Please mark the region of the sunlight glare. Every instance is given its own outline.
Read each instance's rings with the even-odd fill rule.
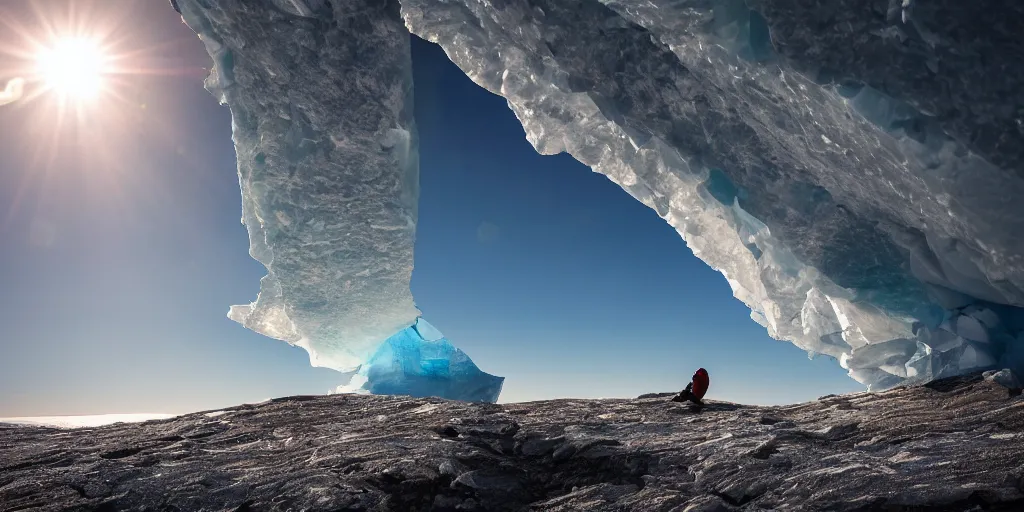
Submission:
[[[82,38],[73,38],[58,41],[55,45],[40,52],[37,59],[38,70],[47,87],[61,95],[85,99],[95,97],[102,87],[103,76],[106,72],[107,57],[96,42]]]

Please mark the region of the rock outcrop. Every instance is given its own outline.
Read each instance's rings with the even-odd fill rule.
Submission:
[[[884,392],[821,397],[818,401],[779,407],[748,406],[711,401],[703,409],[667,401],[664,397],[594,400],[560,400],[499,405],[381,396],[299,396],[151,422],[72,430],[7,426],[0,428],[0,510],[551,510],[724,511],[733,510],[975,510],[1024,510],[1024,398],[995,379],[973,375]]]

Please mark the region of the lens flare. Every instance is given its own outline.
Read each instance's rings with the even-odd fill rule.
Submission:
[[[24,79],[19,76],[8,81],[4,89],[0,91],[0,106],[15,102],[21,99],[24,92]]]
[[[82,186],[73,193],[98,197],[115,208],[124,207],[157,185],[143,184],[153,172],[139,170],[151,164],[153,152],[167,156],[185,145],[167,91],[178,84],[201,84],[208,71],[188,57],[195,44],[195,34],[186,29],[171,32],[160,23],[154,25],[138,21],[160,16],[172,21],[174,12],[168,3],[149,0],[0,0],[0,135],[17,153],[16,165],[0,165],[5,203],[0,206],[0,234],[19,218],[17,213],[31,208],[36,201],[68,201],[68,177],[74,173]],[[32,228],[36,240],[45,245],[51,237],[47,230]],[[200,166],[189,156],[183,165]]]
[[[41,51],[37,58],[37,71],[47,87],[63,96],[81,99],[92,99],[103,89],[103,78],[106,73],[109,59],[95,41],[82,38],[70,38],[57,41],[54,45]]]

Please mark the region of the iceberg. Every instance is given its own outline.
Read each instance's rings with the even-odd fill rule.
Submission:
[[[496,402],[500,394],[504,379],[482,372],[466,354],[455,347],[434,327],[421,318],[416,324],[387,339],[360,369],[348,384],[337,388],[337,393],[359,393],[405,395],[416,397],[438,396],[450,399],[474,402]]]
[[[421,336],[409,287],[416,222],[417,166],[407,31],[436,44],[478,85],[506,99],[538,153],[566,153],[606,176],[673,226],[698,257],[723,274],[737,297],[772,337],[838,360],[850,376],[873,390],[998,366],[1024,371],[1024,156],[1024,70],[1013,66],[1024,45],[1003,19],[1022,19],[1024,7],[994,2],[984,8],[961,2],[864,2],[837,0],[824,5],[793,0],[404,0],[399,4],[382,0],[176,0],[185,21],[199,33],[216,64],[206,86],[232,108],[243,208],[253,256],[269,269],[256,302],[232,308],[231,317],[250,328],[308,349],[313,364],[342,369],[360,368],[363,390],[408,389],[399,376],[431,379],[443,374],[416,365],[437,353],[461,362],[461,353]]]

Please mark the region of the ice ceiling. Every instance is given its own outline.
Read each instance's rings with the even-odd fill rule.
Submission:
[[[999,1],[917,0],[447,0],[337,0],[174,0],[184,19],[202,38],[215,63],[206,87],[231,108],[249,252],[269,270],[254,304],[232,307],[229,317],[256,331],[306,348],[314,365],[346,370],[385,359],[402,360],[419,315],[409,290],[416,223],[418,167],[408,32],[434,42],[477,84],[507,99],[538,153],[567,152],[650,207],[677,230],[697,256],[725,275],[735,294],[773,337],[839,360],[851,377],[873,389],[987,367],[1024,368],[1024,87],[1023,6]],[[433,375],[422,361],[413,373]]]

